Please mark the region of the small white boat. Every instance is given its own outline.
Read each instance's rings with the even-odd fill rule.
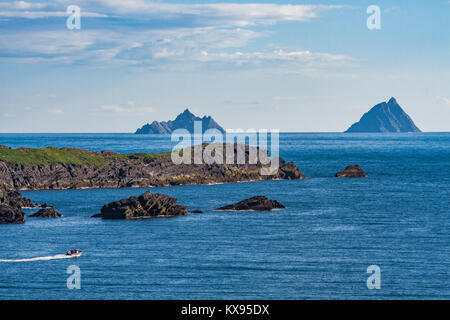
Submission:
[[[75,250],[70,250],[66,252],[66,256],[68,256],[76,258],[81,256],[82,255],[82,251],[81,250],[73,249]]]

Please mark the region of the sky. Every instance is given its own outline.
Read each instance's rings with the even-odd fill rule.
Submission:
[[[68,0],[30,1],[0,1],[0,132],[133,132],[147,122],[173,119],[187,107],[198,116],[210,115],[226,129],[278,129],[283,132],[340,132],[346,129],[376,104],[394,97],[422,131],[450,131],[450,0],[421,1],[398,0],[320,1],[239,1]],[[81,9],[80,29],[69,29],[67,7],[74,4]],[[380,29],[369,29],[366,22],[372,14],[366,11],[371,4],[380,7]]]

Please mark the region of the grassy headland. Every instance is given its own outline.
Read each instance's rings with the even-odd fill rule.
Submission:
[[[34,149],[36,148],[19,148],[15,149],[7,147],[0,146],[0,161],[16,164],[33,164],[37,165],[52,164],[90,165],[95,166],[105,166],[110,160],[129,159],[134,159],[149,160],[157,158],[170,156],[170,152],[162,153],[144,153],[120,154],[109,152],[102,153],[72,148],[61,148],[49,147]]]

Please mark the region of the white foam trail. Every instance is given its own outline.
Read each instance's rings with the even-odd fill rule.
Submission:
[[[59,259],[65,259],[74,258],[77,256],[71,256],[63,254],[57,254],[59,255],[49,256],[37,257],[33,258],[19,259],[4,259],[0,259],[0,262],[24,262],[39,261],[43,261]]]

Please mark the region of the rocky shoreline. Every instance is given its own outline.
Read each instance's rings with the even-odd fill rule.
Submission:
[[[261,175],[261,169],[265,167],[257,158],[256,164],[250,164],[249,159],[252,147],[245,146],[245,164],[173,164],[170,153],[152,154],[129,154],[123,155],[108,151],[96,152],[86,150],[65,148],[59,149],[24,149],[24,152],[55,152],[59,156],[49,161],[45,158],[37,163],[27,159],[20,161],[7,161],[0,158],[0,184],[11,190],[52,190],[102,188],[164,187],[169,186],[200,184],[227,183],[264,180],[301,179],[306,178],[292,162],[286,163],[281,157],[278,171],[272,175]],[[8,149],[17,158],[16,152],[20,155],[21,149]],[[69,160],[66,161],[56,161],[63,156]],[[241,145],[235,145],[235,155]]]

